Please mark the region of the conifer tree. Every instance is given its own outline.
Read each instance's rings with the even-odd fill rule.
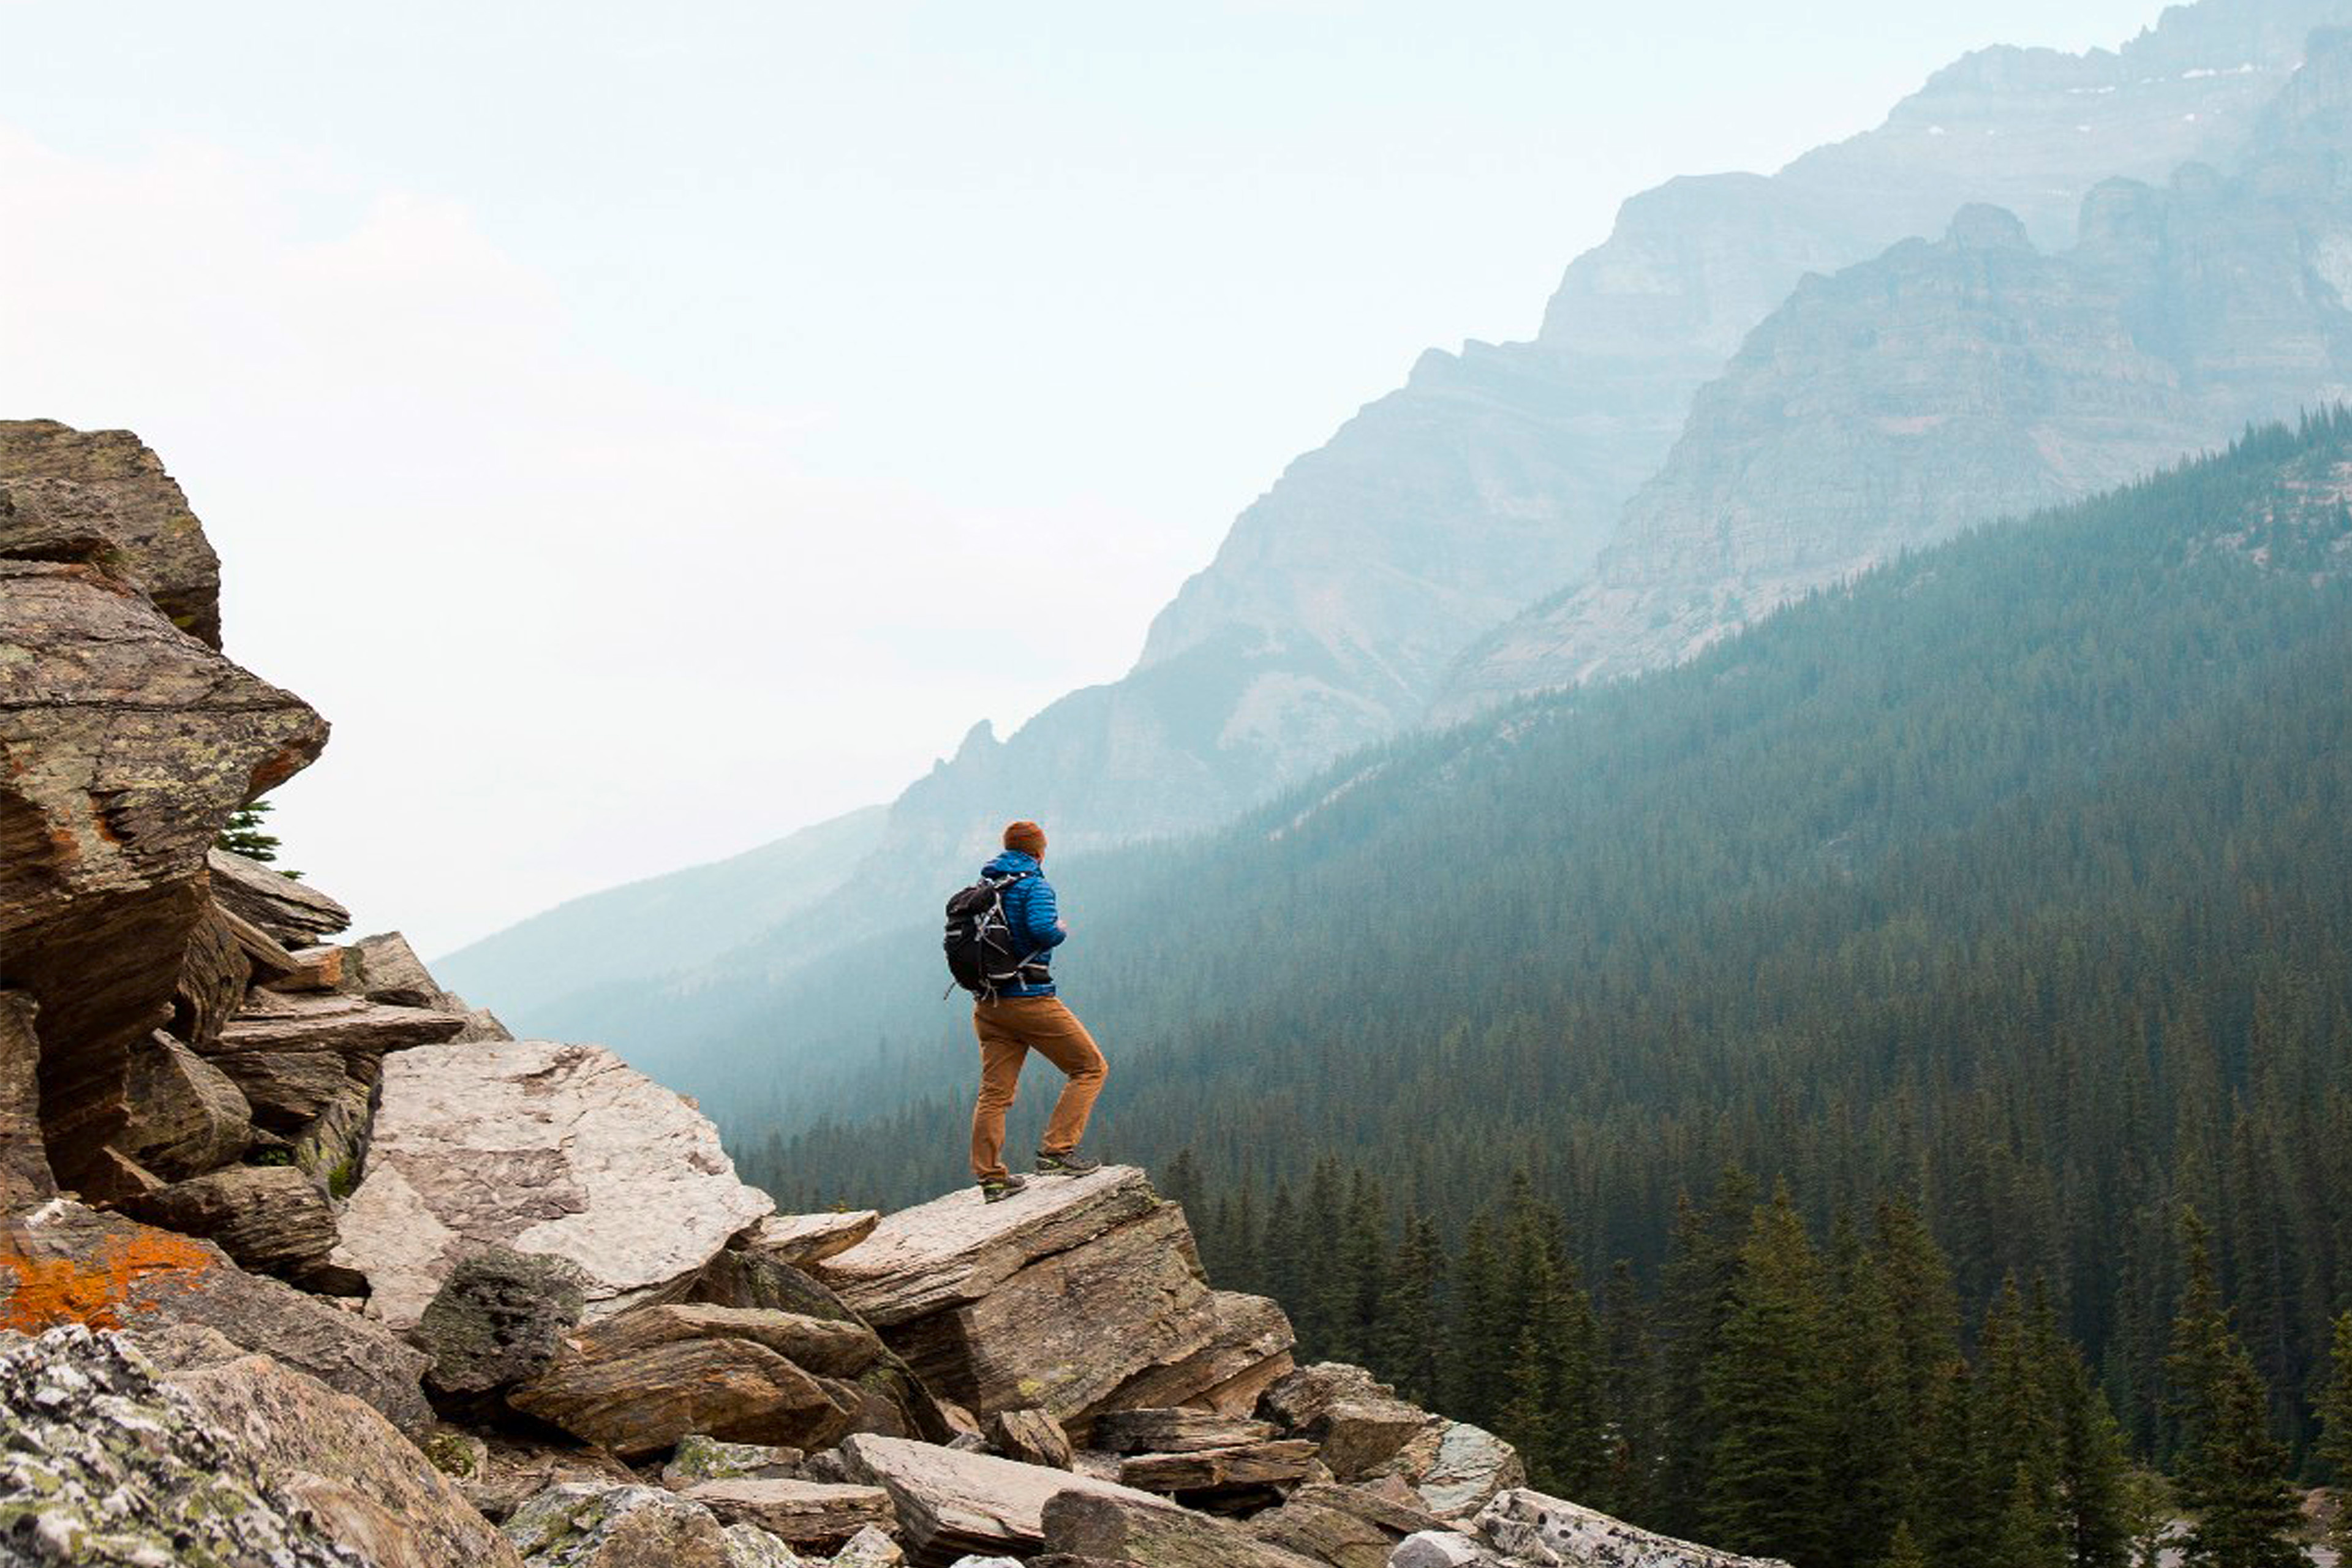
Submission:
[[[1756,1212],[1748,1240],[1738,1255],[1729,1314],[1707,1376],[1707,1402],[1717,1430],[1705,1509],[1710,1542],[1733,1551],[1810,1564],[1825,1559],[1828,1514],[1825,1483],[1833,1436],[1825,1341],[1825,1303],[1821,1264],[1785,1185]]]
[[[2027,1464],[2020,1463],[2014,1469],[1994,1539],[1994,1561],[2005,1568],[2066,1568],[2069,1560],[2066,1542],[2042,1489],[2042,1484]]]
[[[2303,1568],[2306,1558],[2293,1537],[2301,1519],[2296,1498],[2286,1479],[2288,1449],[2270,1433],[2267,1391],[2249,1354],[2234,1344],[2206,1407],[2204,1436],[2186,1456],[2181,1480],[2181,1499],[2193,1518],[2182,1549],[2186,1568]]]
[[[2182,1549],[2186,1568],[2294,1568],[2304,1558],[2290,1538],[2300,1516],[2285,1478],[2288,1453],[2269,1430],[2268,1395],[2254,1364],[2231,1331],[2215,1276],[2208,1230],[2193,1208],[2184,1213],[2185,1285],[2168,1364],[2182,1439],[2179,1458],[2179,1497],[2192,1521]]]
[[[1408,1210],[1402,1224],[1395,1258],[1385,1280],[1377,1366],[1408,1401],[1430,1406],[1444,1395],[1442,1352],[1444,1343],[1439,1298],[1445,1263],[1441,1238],[1433,1220],[1417,1212]]]
[[[274,864],[278,858],[281,840],[268,831],[265,820],[274,807],[268,800],[257,800],[234,812],[215,840],[215,847],[259,862]],[[297,880],[300,873],[280,868],[282,874]]]
[[[2347,1311],[2334,1320],[2329,1377],[2317,1403],[2322,1432],[2317,1452],[2333,1482],[2335,1510],[2329,1531],[2329,1544],[2337,1552],[2339,1563],[2352,1563],[2352,1311]]]
[[[1507,1364],[1516,1350],[1516,1332],[1504,1318],[1503,1284],[1490,1222],[1483,1214],[1474,1218],[1468,1226],[1455,1274],[1459,1284],[1454,1298],[1454,1325],[1449,1340],[1454,1349],[1454,1388],[1448,1412],[1459,1411],[1462,1419],[1490,1427],[1498,1426],[1505,1398]]]
[[[1930,1568],[1929,1563],[1908,1522],[1905,1521],[1897,1524],[1885,1553],[1879,1561],[1879,1568]]]
[[[1656,1505],[1656,1470],[1662,1444],[1650,1317],[1630,1260],[1617,1260],[1604,1291],[1601,1317],[1601,1390],[1609,1429],[1607,1436],[1608,1471],[1597,1494],[1602,1510],[1629,1519],[1653,1518]]]

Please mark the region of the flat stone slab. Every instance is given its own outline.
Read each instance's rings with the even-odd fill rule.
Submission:
[[[840,1543],[869,1525],[895,1529],[897,1519],[890,1494],[881,1487],[835,1484],[789,1479],[737,1478],[705,1481],[685,1489],[684,1496],[709,1508],[724,1524],[752,1524],[792,1544]]]
[[[1107,1481],[976,1453],[887,1436],[858,1434],[842,1443],[843,1458],[852,1474],[889,1492],[904,1531],[921,1559],[947,1563],[961,1552],[1027,1555],[1045,1545],[1045,1505],[1055,1497],[1073,1489],[1165,1510],[1165,1500]]]
[[[712,1125],[688,1101],[630,1068],[604,1047],[539,1040],[422,1046],[387,1058],[365,1176],[344,1212],[335,1260],[362,1271],[373,1291],[370,1311],[403,1331],[415,1325],[460,1256],[482,1243],[565,1258],[580,1267],[591,1321],[679,1289],[739,1232],[773,1211],[770,1199],[739,1180]]]
[[[865,1241],[819,1263],[813,1271],[835,1289],[850,1307],[880,1329],[985,1297],[994,1287],[1037,1258],[1069,1249],[1156,1208],[1160,1204],[1143,1172],[1134,1167],[1108,1166],[1089,1177],[1033,1178],[1027,1191],[996,1204],[984,1204],[976,1188],[966,1188],[884,1217]]]

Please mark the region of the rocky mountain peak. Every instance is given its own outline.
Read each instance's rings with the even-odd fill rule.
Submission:
[[[2012,250],[2031,253],[2034,248],[2022,222],[2008,209],[1983,203],[1971,203],[1958,209],[1945,233],[1946,243],[1960,249],[1980,251]]]

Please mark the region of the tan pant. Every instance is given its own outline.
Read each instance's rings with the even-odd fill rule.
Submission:
[[[972,1119],[971,1165],[976,1180],[1003,1179],[1008,1173],[1003,1160],[1006,1112],[1016,1098],[1018,1078],[1028,1051],[1034,1048],[1066,1076],[1041,1142],[1041,1152],[1062,1155],[1076,1148],[1083,1137],[1090,1112],[1107,1074],[1107,1063],[1084,1025],[1058,998],[1049,996],[984,1001],[975,1005],[974,1026],[982,1056],[982,1078]]]

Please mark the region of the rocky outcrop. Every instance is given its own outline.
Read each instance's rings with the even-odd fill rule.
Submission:
[[[125,1085],[131,1047],[172,1021],[184,954],[205,906],[205,851],[234,809],[310,762],[326,740],[326,723],[297,699],[252,677],[172,625],[151,601],[90,565],[0,561],[0,640],[23,653],[0,688],[0,986],[27,992],[39,1005],[41,1120],[51,1160],[63,1184],[107,1196],[125,1189],[117,1146],[129,1128]]]
[[[1042,1180],[1013,1200],[985,1205],[975,1190],[961,1192],[888,1216],[864,1243],[819,1264],[816,1268],[933,1389],[982,1416],[1034,1405],[1076,1432],[1149,1372],[1169,1375],[1159,1404],[1184,1404],[1234,1380],[1226,1363],[1202,1361],[1202,1352],[1226,1337],[1225,1315],[1202,1271],[1181,1210],[1159,1202],[1140,1171],[1113,1166],[1087,1178]],[[1286,1323],[1279,1343],[1259,1364],[1287,1363]]]
[[[506,1536],[530,1568],[731,1568],[732,1559],[723,1529],[708,1510],[661,1489],[640,1486],[603,1487],[566,1482],[527,1500],[504,1525]]]
[[[172,625],[214,650],[221,647],[218,560],[180,488],[151,449],[127,430],[83,432],[51,420],[0,421],[0,553],[22,559],[100,560],[110,575],[151,600]]]
[[[343,1215],[337,1259],[367,1276],[373,1312],[398,1329],[413,1326],[462,1256],[488,1244],[567,1258],[582,1269],[588,1317],[603,1317],[686,1286],[731,1237],[772,1212],[766,1197],[740,1182],[709,1122],[686,1102],[595,1047],[544,1042],[491,1042],[409,1049],[387,1059],[366,1173]]]

